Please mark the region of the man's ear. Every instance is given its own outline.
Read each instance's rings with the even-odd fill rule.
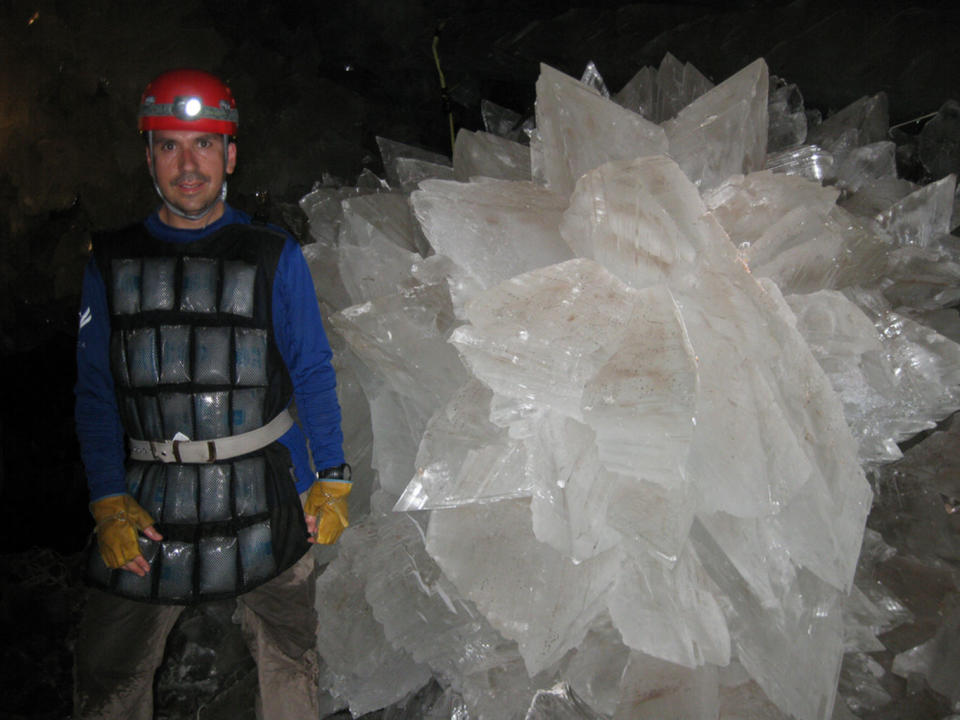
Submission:
[[[237,161],[237,147],[235,142],[229,142],[227,150],[227,159],[226,172],[228,175],[233,173],[235,169]]]
[[[145,145],[145,152],[148,169],[152,174],[152,157],[151,148],[149,145]]]

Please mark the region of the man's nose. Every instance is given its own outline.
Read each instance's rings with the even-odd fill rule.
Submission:
[[[184,148],[180,154],[180,168],[184,170],[194,169],[197,165],[196,158],[192,149],[190,148]]]

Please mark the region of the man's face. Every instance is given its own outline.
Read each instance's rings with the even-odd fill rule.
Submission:
[[[181,228],[196,228],[205,226],[221,217],[224,211],[222,202],[218,200],[224,176],[233,172],[236,162],[236,145],[230,142],[225,149],[223,136],[213,133],[190,131],[157,130],[152,133],[152,148],[147,149],[147,164],[152,163],[157,183],[166,200],[180,210],[188,214],[194,214],[215,203],[215,207],[205,216],[197,220],[192,220],[175,215],[165,204],[159,211],[160,219],[168,225]],[[224,152],[228,153],[226,167],[224,163]]]

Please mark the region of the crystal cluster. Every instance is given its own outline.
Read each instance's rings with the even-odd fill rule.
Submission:
[[[319,582],[320,649],[331,706],[348,706],[354,716],[395,703],[434,680],[454,697],[457,718],[788,718],[823,720],[833,717],[843,654],[877,650],[877,635],[906,616],[882,586],[859,580],[858,565],[872,493],[863,471],[900,457],[897,443],[960,408],[960,347],[923,321],[955,300],[960,268],[952,226],[955,177],[917,188],[897,178],[889,144],[879,139],[886,121],[883,99],[862,100],[822,124],[804,113],[798,89],[770,77],[761,59],[716,86],[669,55],[659,70],[646,68],[612,97],[591,65],[580,82],[542,65],[529,148],[517,141],[515,117],[498,124],[492,104],[484,109],[489,128],[510,128],[511,136],[460,131],[452,162],[382,140],[388,182],[364,177],[355,189],[319,188],[303,199],[316,243],[305,248],[335,340],[345,418],[354,414],[373,430],[347,432],[348,452],[374,478],[369,514],[349,527]],[[909,668],[950,652],[939,638],[899,664]]]

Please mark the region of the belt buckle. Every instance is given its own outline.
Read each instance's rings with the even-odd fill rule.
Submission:
[[[178,454],[177,441],[172,442],[173,451],[172,455],[166,448],[170,443],[162,441],[150,441],[150,448],[154,459],[164,463],[172,463]]]

